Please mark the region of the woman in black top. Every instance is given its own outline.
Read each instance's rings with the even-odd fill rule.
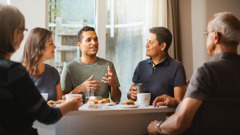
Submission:
[[[78,110],[82,103],[82,98],[75,98],[65,103],[58,107],[49,107],[35,86],[28,73],[25,69],[20,63],[14,62],[10,60],[11,55],[19,48],[24,36],[23,32],[25,31],[25,21],[24,17],[20,11],[16,8],[12,6],[0,4],[0,56],[0,105],[1,109],[0,114],[0,134],[4,134],[33,135],[38,133],[32,126],[35,119],[43,123],[48,124],[54,123],[58,121],[63,115],[70,111],[74,110]]]

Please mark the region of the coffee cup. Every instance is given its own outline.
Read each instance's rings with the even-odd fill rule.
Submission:
[[[151,93],[137,93],[137,102],[139,106],[140,104],[140,107],[148,107],[150,103],[151,95]]]
[[[82,94],[66,94],[66,101],[68,101],[72,99],[73,98],[78,97],[82,98]]]

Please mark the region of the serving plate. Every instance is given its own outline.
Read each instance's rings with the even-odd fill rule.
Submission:
[[[138,105],[118,105],[118,107],[125,108],[136,108],[140,106]]]

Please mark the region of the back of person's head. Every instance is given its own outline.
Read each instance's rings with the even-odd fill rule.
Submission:
[[[155,34],[156,36],[156,38],[160,46],[164,41],[166,44],[165,52],[168,52],[168,50],[172,42],[172,35],[171,33],[167,28],[163,27],[153,27],[152,29],[151,27],[149,32]]]
[[[24,17],[20,11],[15,7],[7,5],[0,4],[0,56],[4,56],[7,54],[12,53],[16,51],[14,44],[13,38],[13,34],[15,30],[22,30],[22,32],[25,28],[25,21]]]
[[[215,14],[213,20],[209,23],[211,30],[210,28],[210,32],[219,32],[220,36],[221,36],[220,41],[225,44],[228,45],[238,45],[240,42],[240,23],[239,19],[232,14],[233,13],[227,12],[220,12],[222,13]]]
[[[81,42],[82,42],[82,37],[83,39],[82,34],[83,32],[90,31],[94,31],[95,33],[95,29],[94,28],[89,26],[86,26],[82,28],[78,33],[78,41]]]
[[[30,73],[31,74],[36,74],[36,78],[37,77],[39,72],[38,69],[38,64],[41,59],[42,58],[45,47],[47,44],[52,35],[52,32],[46,29],[37,27],[31,30],[25,44],[22,61],[23,64]]]

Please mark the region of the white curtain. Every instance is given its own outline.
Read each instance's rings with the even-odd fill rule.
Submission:
[[[0,0],[0,4],[10,4],[10,0]]]
[[[169,22],[167,22],[172,20],[169,20],[168,15],[169,13],[167,0],[145,0],[145,27],[146,39],[149,32],[149,28],[154,27],[160,27],[162,26],[168,28],[169,26]],[[175,57],[174,52],[174,45],[171,45],[171,46],[168,51],[168,52],[171,57]],[[170,30],[171,32],[171,29]]]
[[[145,25],[148,30],[149,28],[154,27],[160,26],[167,27],[167,0],[145,0],[145,20],[146,18]]]

